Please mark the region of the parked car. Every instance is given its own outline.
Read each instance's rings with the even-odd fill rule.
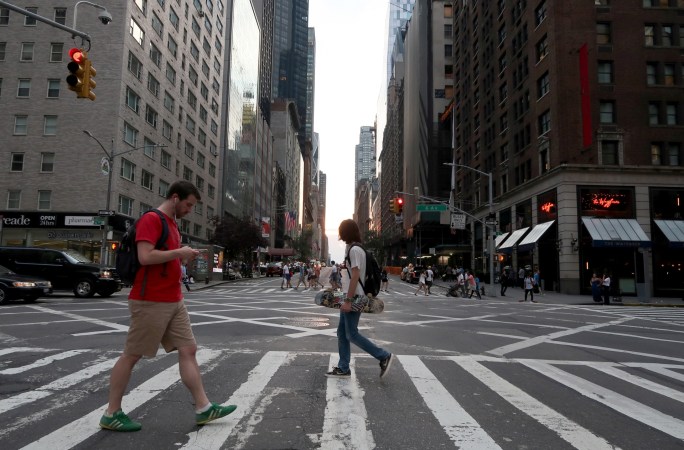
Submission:
[[[267,267],[266,272],[266,276],[269,277],[269,276],[274,277],[272,276],[282,277],[283,273],[283,271],[282,266],[275,264],[269,264]]]
[[[38,298],[52,293],[52,287],[50,282],[39,278],[19,275],[13,272],[6,267],[0,266],[0,305],[11,300],[20,299],[27,303],[32,303]]]
[[[60,250],[40,248],[16,247],[0,247],[0,264],[6,267],[17,274],[36,277],[50,281],[54,290],[71,290],[78,298],[93,297],[96,293],[103,297],[108,297],[122,289],[122,282],[114,268],[102,268],[74,250]]]

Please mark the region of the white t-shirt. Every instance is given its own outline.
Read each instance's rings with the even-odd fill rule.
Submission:
[[[283,274],[283,275],[281,276],[286,277],[287,274],[289,274],[289,268],[287,264],[286,264],[282,266]]]
[[[429,282],[433,281],[434,274],[432,270],[430,269],[429,268],[426,272],[426,281],[430,281]]]
[[[345,255],[348,255],[349,261],[347,266],[351,274],[351,272],[354,267],[359,267],[359,279],[361,282],[365,278],[366,264],[366,257],[364,249],[357,245],[350,249],[350,245],[347,245],[345,251]],[[343,287],[343,291],[348,294],[349,291],[349,284],[350,280],[349,277],[343,277],[342,281]],[[360,282],[355,291],[356,296],[365,294]]]

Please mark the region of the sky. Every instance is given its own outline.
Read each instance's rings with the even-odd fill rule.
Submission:
[[[327,175],[326,216],[326,231],[332,261],[342,261],[344,254],[344,243],[338,240],[337,228],[342,220],[353,217],[354,199],[354,170],[355,148],[359,141],[360,126],[373,126],[377,112],[378,99],[386,72],[386,21],[389,5],[386,0],[309,0],[309,26],[315,28],[316,46],[316,61],[314,117],[314,131],[320,134],[320,169]]]

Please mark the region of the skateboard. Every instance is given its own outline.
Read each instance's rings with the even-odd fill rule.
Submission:
[[[317,293],[314,300],[317,305],[335,309],[339,309],[345,298],[345,293],[338,291],[333,291],[329,289]],[[359,308],[359,312],[374,313],[380,313],[384,311],[384,301],[380,299],[371,297],[357,297],[354,303],[360,303]]]

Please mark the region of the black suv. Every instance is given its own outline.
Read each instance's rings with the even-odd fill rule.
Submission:
[[[37,248],[15,247],[0,247],[0,264],[19,274],[37,277],[50,281],[54,290],[72,290],[77,298],[92,297],[96,293],[103,297],[107,297],[122,289],[122,282],[116,273],[115,269],[107,268],[101,268],[79,253],[72,250],[60,250]]]

